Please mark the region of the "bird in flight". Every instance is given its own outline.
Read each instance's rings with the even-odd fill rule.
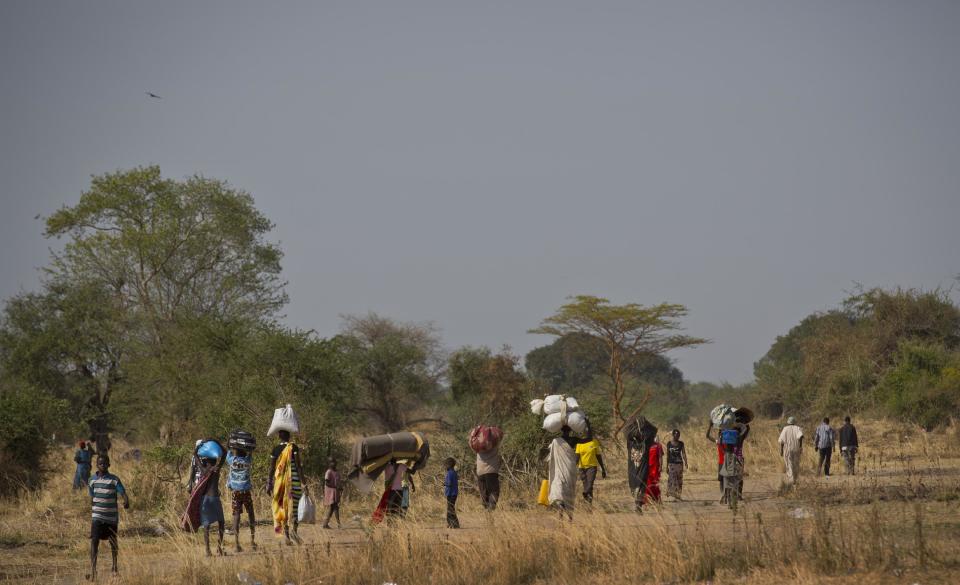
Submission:
[[[153,93],[149,92],[145,92],[149,97],[157,99],[162,99],[162,97]]]

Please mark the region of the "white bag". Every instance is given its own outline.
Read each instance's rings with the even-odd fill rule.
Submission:
[[[567,424],[576,435],[585,436],[587,431],[587,419],[581,412],[577,411],[568,413]]]
[[[536,415],[543,415],[544,400],[540,399],[535,399],[530,402],[531,412]]]
[[[312,500],[308,495],[304,494],[299,502],[298,509],[298,523],[303,524],[308,523],[312,524],[316,522],[316,508]]]
[[[267,434],[269,437],[282,429],[291,433],[299,433],[299,425],[298,420],[290,404],[287,404],[284,408],[280,408],[275,410],[274,416]]]
[[[544,398],[543,413],[547,415],[556,413],[560,413],[564,405],[564,397],[561,395],[551,395]]]
[[[577,400],[573,397],[568,396],[565,399],[567,406],[567,411],[579,410],[579,404]]]
[[[563,414],[556,412],[546,416],[543,422],[543,429],[547,431],[547,432],[556,433],[560,432],[564,424]]]

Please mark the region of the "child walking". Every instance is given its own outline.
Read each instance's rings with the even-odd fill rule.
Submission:
[[[222,455],[223,451],[221,446],[221,454],[219,458],[215,459],[204,457],[200,459],[201,469],[201,481],[206,481],[200,507],[201,525],[204,529],[204,540],[207,556],[212,556],[210,546],[210,526],[216,522],[218,529],[218,538],[217,551],[220,556],[224,556],[223,544],[225,525],[222,503],[220,497],[220,471],[225,459]]]
[[[449,528],[460,528],[460,526],[456,511],[456,503],[458,495],[458,475],[455,469],[457,461],[454,458],[450,457],[445,460],[446,472],[444,482],[444,493],[447,503],[446,521]]]
[[[117,498],[119,494],[123,499],[124,509],[129,509],[129,500],[121,480],[116,476],[109,473],[110,461],[106,456],[100,456],[97,461],[97,470],[95,474],[90,480],[88,485],[92,503],[91,545],[90,550],[91,569],[90,580],[96,580],[97,574],[97,563],[99,544],[101,540],[109,540],[112,556],[112,573],[118,573],[118,528],[119,514]]]
[[[328,467],[324,476],[324,503],[327,507],[327,510],[322,527],[324,529],[330,529],[329,521],[335,515],[338,528],[341,528],[340,511],[340,502],[342,490],[341,479],[339,472],[337,470],[337,461],[331,457],[328,461]]]
[[[247,511],[250,530],[251,548],[256,551],[255,532],[256,520],[253,506],[251,473],[252,461],[252,453],[238,449],[232,449],[227,455],[227,463],[229,468],[228,487],[232,491],[231,504],[233,519],[233,529],[235,537],[235,552],[242,552],[239,533],[241,516],[244,509]]]

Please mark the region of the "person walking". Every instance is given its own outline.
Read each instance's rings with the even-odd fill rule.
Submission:
[[[858,447],[858,437],[856,428],[851,422],[850,416],[846,416],[844,420],[844,424],[840,429],[839,438],[841,454],[844,461],[847,473],[851,475],[855,474],[855,466]]]
[[[679,429],[673,429],[672,434],[672,439],[666,444],[668,471],[668,495],[673,497],[677,500],[681,499],[683,483],[683,475],[688,466],[684,443],[680,439],[681,434]]]
[[[664,449],[659,441],[655,439],[653,444],[649,450],[649,470],[648,479],[646,487],[646,501],[659,504],[661,500],[660,480],[662,474]]]
[[[600,443],[590,432],[585,441],[581,442],[576,445],[575,451],[579,458],[578,463],[579,473],[580,479],[583,485],[582,490],[582,494],[585,501],[589,503],[593,503],[593,490],[599,466],[603,480],[607,478],[607,472],[604,463]]]
[[[830,466],[832,454],[836,441],[835,432],[829,424],[829,418],[825,417],[822,422],[817,428],[815,432],[815,448],[817,449],[819,457],[818,462],[818,475],[830,476]]]
[[[217,551],[219,556],[224,556],[223,543],[225,531],[225,522],[220,494],[220,474],[225,458],[222,454],[219,458],[215,459],[204,457],[200,457],[201,471],[200,482],[205,482],[200,511],[201,517],[201,525],[204,529],[204,541],[207,557],[212,556],[210,546],[210,526],[216,522],[218,531],[218,538]]]
[[[271,467],[268,479],[267,492],[272,495],[272,508],[274,524],[274,530],[278,535],[282,531],[286,539],[286,544],[302,544],[298,531],[299,524],[298,515],[299,502],[305,491],[303,484],[302,466],[299,446],[293,442],[289,431],[281,430],[277,432],[280,442],[271,453],[270,463]],[[292,533],[290,529],[291,521],[293,525]]]
[[[243,552],[240,543],[240,521],[242,513],[246,509],[250,528],[251,548],[256,551],[255,532],[256,523],[253,503],[251,474],[252,462],[252,453],[238,449],[233,449],[226,455],[226,460],[229,467],[227,487],[231,490],[231,507],[233,519],[233,530],[235,537],[235,552]]]
[[[499,452],[499,445],[495,445],[488,451],[482,453],[478,452],[476,456],[476,472],[481,500],[484,509],[490,511],[495,510],[500,496],[500,478],[499,474],[502,466],[502,458]]]
[[[460,526],[456,510],[456,503],[459,492],[459,484],[458,475],[456,469],[456,460],[449,456],[445,461],[444,494],[446,501],[446,520],[449,528],[458,529]]]
[[[74,460],[76,467],[73,485],[73,489],[79,489],[88,486],[91,472],[91,467],[93,456],[93,452],[84,441],[79,441],[79,447],[75,453]]]
[[[337,461],[331,457],[328,461],[328,467],[324,476],[324,504],[328,508],[322,526],[323,529],[330,529],[329,521],[335,515],[338,528],[341,528],[340,511],[340,503],[342,492],[341,478],[340,474],[337,470]]]
[[[779,436],[780,453],[784,461],[785,476],[787,485],[793,485],[798,481],[800,474],[800,465],[802,450],[803,433],[801,428],[797,425],[794,417],[790,416],[787,420],[787,424],[782,430]]]
[[[99,544],[101,540],[108,540],[111,546],[112,562],[112,571],[115,575],[118,571],[118,531],[119,513],[117,500],[118,496],[123,498],[124,509],[129,509],[130,503],[124,487],[120,479],[116,476],[109,473],[110,461],[106,455],[100,455],[97,460],[97,471],[88,483],[89,494],[91,498],[92,520],[90,536],[91,542],[90,551],[91,569],[90,580],[96,580]]]

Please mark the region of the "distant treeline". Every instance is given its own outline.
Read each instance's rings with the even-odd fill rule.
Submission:
[[[872,410],[908,418],[929,427],[955,416],[960,398],[960,312],[944,292],[866,291],[849,298],[839,310],[812,315],[776,342],[755,367],[757,382],[742,389],[690,383],[663,353],[638,354],[618,362],[623,370],[612,376],[609,344],[587,333],[555,334],[556,340],[521,357],[508,350],[466,347],[447,353],[432,325],[403,323],[375,314],[345,317],[340,334],[329,338],[280,325],[277,318],[287,300],[280,274],[281,249],[264,239],[273,225],[255,207],[251,196],[222,182],[197,176],[180,181],[163,178],[156,166],[97,176],[75,206],[60,209],[46,219],[46,236],[66,240],[45,270],[42,288],[6,299],[0,324],[0,492],[39,485],[43,460],[54,436],[63,442],[90,438],[101,452],[109,451],[112,437],[158,446],[157,453],[180,458],[197,437],[222,437],[238,426],[262,435],[275,408],[289,402],[297,408],[308,444],[306,465],[319,468],[325,456],[345,453],[344,429],[374,434],[416,425],[432,425],[463,436],[475,423],[502,424],[511,435],[503,454],[517,467],[529,465],[543,436],[537,417],[528,414],[528,400],[558,391],[578,397],[600,436],[614,431],[620,401],[627,410],[641,404],[645,415],[663,425],[681,424],[707,401],[733,395],[774,416],[785,410],[816,409],[833,412]],[[561,310],[588,310],[671,328],[686,309],[675,304],[611,306],[594,297],[579,297]],[[679,335],[657,338],[661,351],[707,341]],[[611,412],[611,395],[619,401]]]

